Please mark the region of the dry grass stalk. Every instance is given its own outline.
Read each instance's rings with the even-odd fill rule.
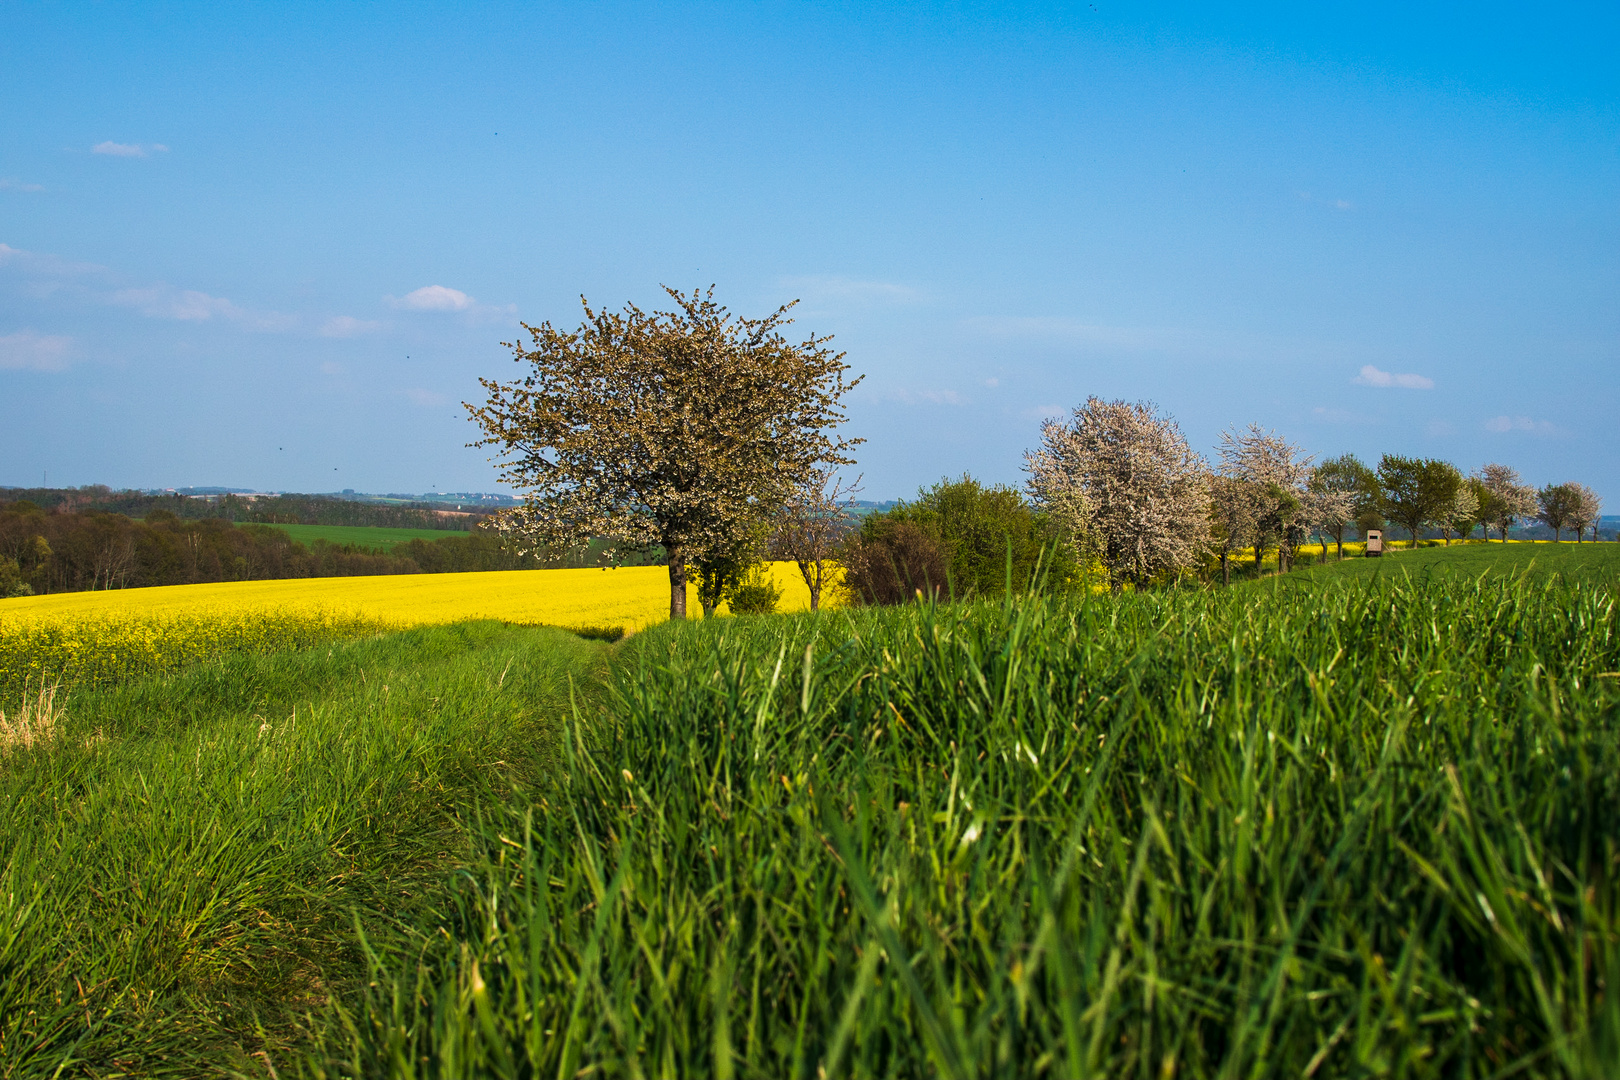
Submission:
[[[0,754],[8,754],[15,749],[26,749],[52,741],[60,732],[64,711],[54,702],[58,686],[54,684],[47,687],[42,685],[33,701],[25,698],[20,710],[12,717],[8,717],[4,711],[0,711]]]

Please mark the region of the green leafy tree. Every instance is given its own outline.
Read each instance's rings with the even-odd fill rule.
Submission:
[[[1377,475],[1354,454],[1345,454],[1323,462],[1314,469],[1308,486],[1318,508],[1313,524],[1335,537],[1338,558],[1343,559],[1344,535],[1347,527],[1369,508],[1369,493],[1377,491]]]
[[[1555,531],[1555,542],[1561,539],[1561,529],[1578,524],[1581,512],[1582,495],[1576,484],[1545,485],[1537,495],[1538,503],[1537,518]]]
[[[1060,587],[1074,579],[1078,571],[1072,548],[1057,523],[1030,503],[1017,489],[1005,485],[986,486],[966,474],[955,480],[944,479],[919,493],[915,501],[901,504],[884,515],[893,521],[912,521],[938,540],[946,557],[951,589],[959,596],[1001,594],[1007,586],[1010,560],[1011,586],[1017,592],[1032,587],[1039,569],[1049,586]]]
[[[737,318],[713,300],[713,290],[685,294],[666,288],[675,309],[648,314],[629,304],[618,314],[584,305],[584,322],[573,332],[526,324],[531,347],[507,343],[528,373],[513,382],[480,379],[488,395],[484,406],[465,406],[485,436],[471,445],[497,448],[503,479],[525,493],[525,503],[497,514],[500,528],[533,544],[567,548],[605,535],[635,546],[662,545],[668,559],[671,618],[685,618],[689,566],[737,544],[819,466],[853,464],[845,452],[858,443],[832,434],[844,420],[842,397],[860,381],[821,336],[794,345],[783,334],[790,304],[761,319]]]
[[[1382,457],[1378,469],[1378,479],[1383,492],[1382,512],[1392,521],[1406,528],[1412,537],[1411,544],[1416,547],[1424,526],[1442,521],[1454,503],[1462,481],[1461,474],[1450,464],[1440,460],[1411,458],[1387,454]]]

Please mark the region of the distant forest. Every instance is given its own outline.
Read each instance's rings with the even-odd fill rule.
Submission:
[[[103,507],[75,508],[65,499],[48,508],[26,498],[0,502],[0,596],[242,580],[529,569],[657,563],[662,551],[611,552],[603,541],[583,551],[520,554],[493,531],[476,530],[471,536],[450,536],[434,541],[414,539],[387,552],[351,544],[339,545],[320,540],[307,545],[262,522],[284,519],[259,517],[240,525],[219,513],[183,518],[171,507],[203,501],[170,497],[130,496],[132,507],[143,509],[140,519]],[[286,513],[290,523],[429,527],[416,509],[290,497],[242,502],[250,514]],[[313,505],[324,514],[329,502],[377,517],[293,516],[293,509]],[[107,502],[114,502],[126,493],[106,493]],[[456,517],[454,527],[466,528],[467,517]]]
[[[446,511],[424,502],[403,506],[345,499],[334,495],[283,494],[272,496],[151,494],[98,485],[75,488],[0,488],[0,501],[26,501],[48,512],[105,512],[143,519],[155,511],[163,511],[185,521],[215,519],[237,523],[296,524],[434,529],[455,531],[470,530],[488,518],[485,513]]]

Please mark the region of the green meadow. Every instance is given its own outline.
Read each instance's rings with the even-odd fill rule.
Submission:
[[[464,537],[472,535],[467,531],[439,530],[430,529],[290,524],[274,524],[269,527],[283,531],[294,540],[308,545],[318,540],[341,546],[350,545],[365,549],[388,551],[398,545],[417,539],[432,542],[449,537]]]
[[[1445,547],[1327,565],[1237,586],[717,620],[651,629],[612,646],[559,632],[476,623],[213,662],[108,689],[64,692],[51,738],[8,751],[0,768],[0,1076],[535,1077],[539,1076],[1596,1077],[1620,1052],[1620,643],[1614,611],[1620,544]]]

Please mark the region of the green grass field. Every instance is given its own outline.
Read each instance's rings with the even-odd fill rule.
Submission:
[[[1306,582],[1367,580],[1375,578],[1469,576],[1485,574],[1527,574],[1536,579],[1554,574],[1577,577],[1620,577],[1620,542],[1515,542],[1506,544],[1471,542],[1391,551],[1371,559],[1360,554],[1335,562],[1330,547],[1327,561],[1292,571],[1283,580]]]
[[[269,526],[285,532],[295,540],[307,545],[317,540],[323,540],[335,545],[352,545],[368,549],[385,551],[414,539],[421,539],[431,542],[449,537],[464,537],[472,534],[466,531],[350,526],[338,526],[287,524],[276,524]]]
[[[654,628],[612,647],[554,632],[474,624],[222,662],[68,698],[59,738],[0,765],[0,1075],[494,1076],[1595,1077],[1620,1050],[1620,639],[1610,558],[1588,544],[1565,565],[1479,546],[1384,558],[1377,573],[1333,565],[1232,588],[725,620]]]

